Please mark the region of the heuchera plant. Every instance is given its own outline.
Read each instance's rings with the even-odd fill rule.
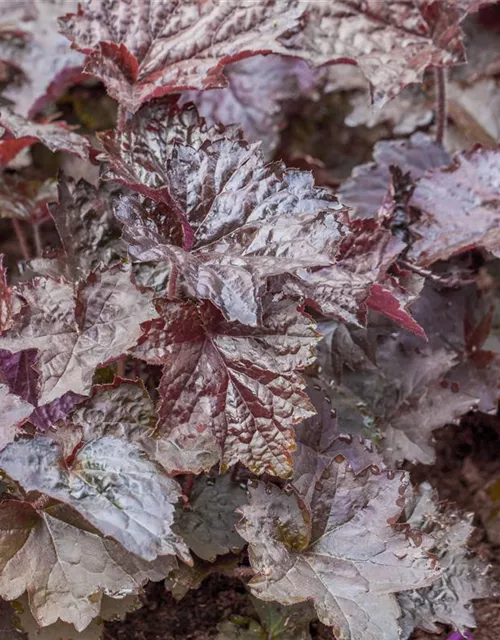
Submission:
[[[308,638],[310,621],[319,619],[341,640],[395,640],[408,638],[416,627],[438,632],[438,622],[462,631],[475,626],[471,600],[491,594],[485,565],[466,550],[472,521],[437,500],[430,486],[413,487],[404,463],[434,463],[433,431],[473,411],[494,412],[499,399],[500,356],[484,347],[492,324],[491,296],[478,274],[500,251],[500,150],[480,145],[452,155],[443,147],[445,68],[466,62],[461,22],[490,2],[466,0],[321,1],[317,0],[124,0],[27,0],[3,3],[0,12],[0,60],[4,81],[0,113],[1,217],[11,219],[24,260],[6,255],[0,263],[0,597],[16,603],[17,624],[33,638],[100,638],[103,620],[137,607],[136,597],[147,580],[163,581],[178,599],[214,571],[244,576],[260,620],[225,622],[218,638]],[[338,190],[316,185],[311,171],[290,167],[274,155],[291,100],[341,86],[340,63],[359,68],[379,108],[435,69],[437,139],[418,133],[407,139],[381,141],[375,146],[373,162],[357,167]],[[98,79],[117,103],[117,127],[86,136],[52,112],[50,105],[77,81],[93,87]],[[36,145],[62,154],[66,161],[56,178],[38,173],[28,151]]]

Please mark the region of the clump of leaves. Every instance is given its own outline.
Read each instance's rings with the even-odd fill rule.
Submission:
[[[5,68],[0,119],[1,211],[18,243],[0,261],[0,596],[16,606],[12,622],[34,638],[99,638],[104,621],[132,609],[145,582],[162,580],[178,599],[214,571],[252,577],[248,584],[258,618],[234,618],[220,624],[218,638],[310,638],[310,621],[321,620],[341,640],[397,640],[418,627],[434,631],[438,622],[463,630],[474,625],[470,602],[491,593],[482,562],[467,553],[470,519],[440,507],[427,487],[413,488],[402,461],[433,463],[432,432],[472,411],[495,412],[499,397],[500,357],[487,342],[494,322],[495,281],[487,269],[500,254],[500,149],[476,146],[452,156],[442,143],[444,119],[443,69],[466,61],[461,22],[489,2],[346,2],[242,0],[84,0],[78,7],[45,0],[29,0],[0,8],[0,60]],[[314,182],[310,157],[297,169],[272,156],[289,113],[301,111],[297,96],[310,100],[331,90],[357,91],[366,84],[379,107],[434,67],[438,80],[437,141],[419,131],[409,139],[378,142],[372,163],[358,167],[338,192]],[[54,112],[54,101],[70,83],[101,81],[118,104],[116,128],[87,137]],[[329,64],[356,64],[366,79],[352,85]],[[41,145],[57,156],[63,169],[56,173],[35,158]],[[411,108],[412,93],[407,91],[398,109]]]

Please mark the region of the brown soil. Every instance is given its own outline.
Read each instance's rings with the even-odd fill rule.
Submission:
[[[491,425],[476,420],[458,428],[451,427],[441,430],[437,436],[437,464],[432,467],[418,466],[411,471],[415,482],[429,481],[438,491],[440,499],[452,501],[463,510],[476,512],[475,523],[477,528],[470,542],[475,551],[492,564],[492,572],[500,581],[500,547],[492,543],[493,538],[500,539],[500,531],[491,524],[491,508],[484,488],[494,480],[500,479],[500,434],[495,423]],[[145,607],[128,615],[125,621],[106,624],[105,640],[207,640],[216,637],[218,623],[233,615],[252,615],[252,607],[241,581],[221,576],[210,576],[199,589],[191,592],[181,601],[177,603],[159,584],[149,585],[144,599]],[[475,607],[478,625],[474,633],[474,640],[498,640],[500,636],[500,598],[478,601]],[[413,640],[440,640],[447,637],[450,631],[444,628],[441,634],[414,633]],[[331,631],[321,625],[314,625],[313,636],[319,640],[332,640]]]

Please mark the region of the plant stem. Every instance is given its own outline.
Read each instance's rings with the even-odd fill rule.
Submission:
[[[236,567],[231,572],[233,576],[240,577],[252,577],[255,575],[255,571],[250,567]]]
[[[27,261],[31,258],[29,247],[23,230],[19,220],[15,218],[11,218],[13,228],[15,232],[21,251],[24,260]]]
[[[177,283],[178,269],[176,265],[172,264],[171,270],[168,281],[168,285],[167,298],[172,300],[176,298]]]
[[[40,230],[40,224],[42,223],[34,223],[33,226],[33,234],[35,245],[36,253],[37,257],[41,257],[43,253],[43,247],[41,235]]]
[[[435,79],[436,121],[437,125],[436,132],[436,142],[443,145],[447,121],[447,106],[446,83],[446,69],[437,67],[434,69]]]
[[[128,112],[126,108],[123,104],[119,104],[117,114],[117,128],[120,132],[121,131],[123,130],[126,124],[127,120]]]
[[[120,378],[124,378],[125,376],[125,367],[126,363],[125,361],[125,357],[122,356],[118,361],[117,364],[116,376]]]

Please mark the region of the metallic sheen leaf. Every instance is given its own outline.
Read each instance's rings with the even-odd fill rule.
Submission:
[[[256,54],[284,51],[275,39],[296,26],[304,7],[296,0],[223,0],[195,1],[188,4],[167,0],[136,0],[126,3],[121,0],[84,0],[78,13],[67,16],[61,20],[62,31],[74,44],[76,48],[88,55],[85,71],[97,76],[106,84],[109,94],[134,113],[147,100],[184,89],[202,89],[225,86],[227,82],[222,72],[224,65]]]
[[[108,435],[87,442],[69,457],[65,456],[59,444],[50,439],[39,437],[33,440],[24,440],[11,444],[0,453],[0,467],[12,478],[21,484],[26,491],[37,491],[70,505],[103,534],[112,537],[122,544],[127,550],[148,561],[152,561],[162,555],[178,555],[189,562],[189,552],[178,536],[171,531],[174,515],[174,506],[181,494],[178,484],[147,459],[135,445]]]
[[[322,514],[323,526],[311,538],[311,524],[316,528],[315,518],[301,499],[293,491],[283,492],[274,486],[258,483],[250,489],[250,504],[242,509],[243,517],[237,529],[249,543],[250,562],[258,575],[249,582],[253,593],[261,599],[289,604],[312,600],[320,620],[333,628],[334,634],[347,640],[399,640],[398,618],[400,613],[394,593],[420,585],[426,587],[440,576],[425,553],[430,542],[425,538],[420,546],[414,545],[391,525],[400,516],[409,484],[408,476],[403,473],[354,476],[344,463],[330,465],[329,489]]]
[[[245,327],[236,322],[228,323],[212,305],[159,301],[158,308],[161,318],[151,326],[134,354],[153,364],[166,364],[160,386],[159,422],[155,436],[168,448],[156,459],[170,471],[190,472],[192,446],[206,442],[208,461],[211,467],[220,458],[224,469],[240,461],[257,474],[266,472],[285,477],[291,474],[291,453],[294,449],[293,426],[313,413],[303,389],[304,385],[297,372],[313,362],[317,335],[308,317],[297,311],[296,305],[289,302],[271,303],[265,311],[262,326],[257,328]],[[179,443],[186,440],[187,458],[183,463]]]
[[[86,137],[75,132],[64,122],[53,122],[41,123],[30,121],[4,107],[0,107],[0,124],[8,133],[0,143],[0,158],[5,155],[1,149],[2,145],[8,145],[15,141],[21,152],[22,147],[30,146],[38,142],[43,144],[53,152],[62,151],[73,154],[80,158],[85,159],[89,157],[90,143]]]
[[[52,502],[42,509],[33,504],[5,499],[0,505],[0,538],[2,546],[2,558],[0,564],[0,595],[7,600],[18,599],[26,590],[28,594],[30,609],[38,624],[48,626],[60,620],[73,625],[79,631],[84,630],[99,613],[103,594],[116,597],[137,593],[141,586],[149,579],[161,580],[177,562],[171,557],[162,558],[153,563],[147,562],[127,552],[116,542],[102,537],[95,529],[70,507]]]
[[[116,268],[106,272],[92,274],[75,288],[63,280],[56,281],[49,278],[37,278],[31,283],[24,283],[18,287],[19,294],[26,303],[26,312],[17,318],[15,325],[10,331],[0,338],[0,348],[15,351],[33,348],[39,350],[36,365],[40,372],[40,404],[45,404],[62,396],[69,391],[80,394],[89,394],[95,367],[118,357],[135,345],[141,334],[141,323],[156,317],[150,294],[140,292],[130,280],[130,269]]]

